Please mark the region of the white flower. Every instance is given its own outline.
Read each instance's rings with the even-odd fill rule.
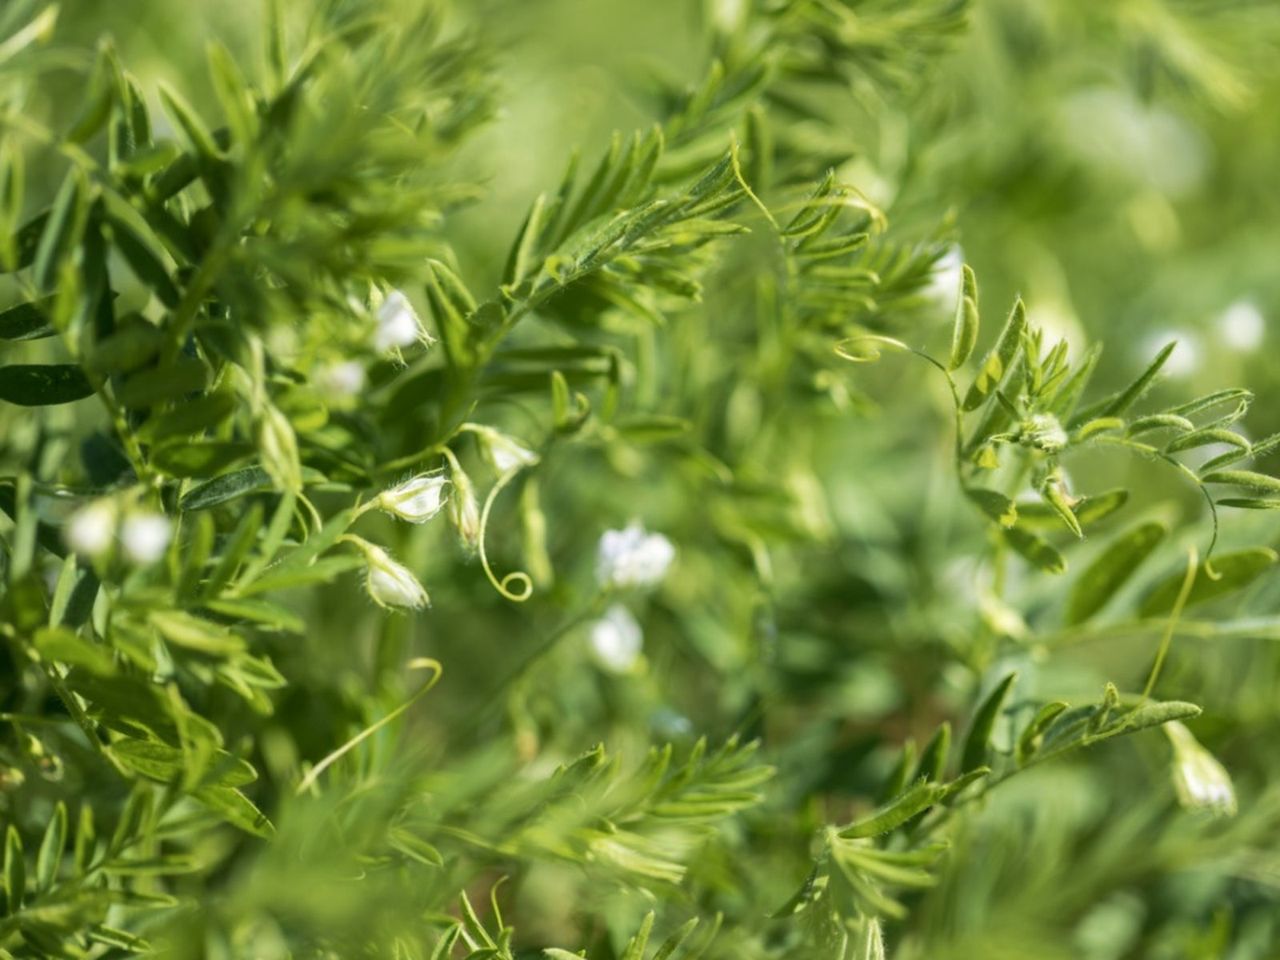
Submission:
[[[366,375],[363,365],[354,359],[348,361],[328,364],[320,368],[315,375],[315,381],[323,392],[335,398],[347,398],[356,396],[364,388]]]
[[[597,577],[602,586],[627,587],[656,585],[663,578],[675,555],[675,549],[669,540],[661,534],[647,533],[640,523],[634,522],[625,529],[606,531],[600,539],[597,552]]]
[[[539,458],[536,454],[505,434],[488,427],[479,427],[474,429],[480,441],[481,451],[498,474],[504,475],[538,463]]]
[[[1178,799],[1182,806],[1192,809],[1205,810],[1216,815],[1230,816],[1236,814],[1237,804],[1230,776],[1220,762],[1199,743],[1187,727],[1179,722],[1173,721],[1162,725],[1173,746],[1173,780]]]
[[[1257,305],[1252,300],[1244,299],[1235,301],[1226,308],[1218,319],[1218,328],[1223,341],[1230,348],[1240,353],[1254,350],[1261,346],[1265,338],[1266,328],[1266,320]]]
[[[84,506],[71,515],[64,531],[64,537],[69,547],[76,553],[92,558],[100,556],[110,549],[115,534],[117,519],[116,503],[107,499],[101,499]]]
[[[395,561],[381,548],[363,541],[359,544],[368,563],[366,585],[370,597],[381,606],[414,609],[421,609],[430,603],[425,589],[409,569]]]
[[[439,471],[416,476],[381,493],[376,500],[378,508],[399,518],[414,523],[422,523],[431,519],[443,509],[447,500],[445,492],[451,481]]]
[[[408,298],[400,290],[395,290],[387,295],[376,311],[377,328],[374,335],[374,347],[382,352],[402,347],[407,347],[419,341],[431,342]]]
[[[172,530],[170,521],[163,515],[150,512],[132,512],[124,520],[121,530],[121,541],[124,552],[130,561],[139,565],[147,565],[155,562],[163,556],[171,538]]]
[[[627,673],[637,664],[643,645],[643,636],[641,626],[627,608],[620,604],[613,604],[602,617],[591,625],[590,640],[595,659],[603,669],[615,673]]]

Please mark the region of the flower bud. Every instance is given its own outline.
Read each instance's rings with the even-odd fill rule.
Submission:
[[[635,522],[623,530],[607,530],[600,539],[597,552],[597,578],[601,585],[607,587],[646,587],[656,585],[665,575],[675,555],[675,548],[665,536],[656,533],[648,534],[640,523]]]
[[[421,322],[411,303],[402,291],[394,290],[385,297],[376,310],[375,319],[377,324],[373,339],[375,348],[381,352],[410,346],[419,341],[429,345],[433,340],[422,326]]]
[[[643,645],[643,636],[641,627],[627,608],[620,604],[615,604],[606,611],[603,617],[592,624],[590,630],[591,647],[597,663],[607,671],[620,674],[630,672],[639,660]]]
[[[147,511],[136,511],[126,516],[121,527],[120,537],[124,554],[132,562],[139,565],[148,565],[157,561],[163,556],[172,536],[172,527],[168,518],[160,514]]]
[[[384,608],[404,608],[417,610],[429,605],[429,599],[425,589],[409,569],[391,558],[382,548],[364,541],[357,541],[367,561],[366,588],[373,601]]]
[[[536,454],[522,445],[509,436],[489,427],[475,427],[474,431],[479,439],[481,453],[499,475],[505,475],[535,464],[540,460]]]
[[[450,515],[463,545],[470,550],[476,550],[479,544],[481,529],[480,509],[473,485],[468,475],[455,460],[451,458],[450,473],[455,495],[449,501]]]
[[[111,547],[116,532],[117,518],[117,504],[109,499],[98,499],[84,506],[71,515],[64,530],[64,537],[68,546],[76,553],[92,559],[104,555]]]
[[[1037,414],[1022,423],[1020,433],[1022,442],[1046,453],[1056,453],[1068,444],[1068,436],[1057,418],[1051,414]]]
[[[342,362],[330,363],[320,367],[314,375],[314,382],[323,394],[332,399],[341,400],[349,399],[358,395],[365,385],[366,373],[362,364],[354,359]]]
[[[1183,807],[1207,811],[1215,815],[1233,816],[1237,809],[1237,801],[1230,776],[1218,760],[1200,744],[1184,724],[1173,720],[1162,727],[1173,745],[1173,781],[1179,802]]]
[[[424,523],[437,515],[447,502],[446,489],[451,482],[440,470],[416,476],[381,493],[375,501],[378,508],[400,519],[415,523]]]

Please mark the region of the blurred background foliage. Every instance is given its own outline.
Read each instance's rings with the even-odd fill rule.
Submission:
[[[405,956],[418,956],[423,910],[444,911],[464,888],[478,905],[503,873],[515,878],[498,892],[518,953],[555,945],[616,957],[653,908],[664,936],[688,917],[724,914],[710,956],[814,956],[777,912],[811,870],[816,832],[873,808],[906,740],[923,745],[943,720],[963,730],[973,704],[1011,669],[1020,673],[1014,702],[1094,702],[1107,681],[1139,691],[1157,639],[1150,630],[1061,627],[1063,579],[991,561],[991,534],[952,478],[949,397],[931,369],[892,353],[872,367],[836,367],[830,354],[841,328],[817,307],[803,337],[770,329],[766,278],[782,273],[762,216],[747,237],[716,249],[698,304],[665,309],[661,327],[584,298],[558,300],[514,345],[541,346],[559,322],[583,343],[618,345],[628,359],[620,413],[688,419],[689,435],[640,444],[607,429],[591,443],[548,441],[535,474],[495,506],[491,551],[534,576],[534,599],[516,606],[496,594],[441,524],[409,528],[370,516],[367,527],[427,584],[434,605],[426,614],[388,618],[361,599],[354,581],[287,594],[307,630],[257,639],[287,682],[268,718],[212,693],[202,709],[260,771],[255,800],[278,826],[273,844],[212,831],[190,842],[203,869],[164,888],[184,900],[178,913],[133,927],[180,956],[362,956],[400,936]],[[1280,7],[1265,0],[975,0],[971,3],[748,0],[469,0],[448,9],[448,29],[475,39],[476,129],[437,150],[441,216],[427,245],[483,299],[504,280],[509,250],[536,195],[555,188],[575,148],[588,169],[613,135],[670,119],[713,55],[747,70],[762,45],[784,77],[702,136],[671,131],[658,179],[666,188],[724,148],[731,130],[745,141],[750,186],[782,222],[829,167],[886,215],[882,285],[860,309],[859,325],[944,354],[964,261],[977,271],[987,324],[1021,293],[1033,323],[1072,345],[1105,344],[1094,395],[1128,384],[1169,339],[1179,342],[1153,395],[1156,408],[1243,383],[1258,395],[1241,431],[1256,440],[1280,430],[1280,57]],[[1148,733],[1033,769],[960,819],[937,887],[910,894],[908,919],[885,926],[891,957],[1267,959],[1280,956],[1280,587],[1272,575],[1222,601],[1176,639],[1158,695],[1204,706],[1192,728],[1232,774],[1241,803],[1235,820],[1207,820],[1177,808],[1165,738]],[[720,742],[760,737],[763,760],[777,769],[764,801],[679,855],[681,883],[626,862],[586,866],[545,839],[582,825],[539,792],[540,778],[599,742],[634,766],[652,743]],[[64,58],[20,99],[25,116],[44,123],[75,115],[98,40],[108,35],[144,91],[165,80],[208,116],[219,109],[203,49],[216,36],[252,76],[261,70],[263,13],[259,2],[64,1],[49,58]],[[636,517],[673,541],[679,559],[663,587],[631,604],[645,636],[643,655],[620,672],[591,655],[596,540]],[[1143,519],[1165,520],[1178,531],[1121,594],[1129,603],[1209,535],[1200,494],[1160,465],[1083,450],[1064,463],[1078,491],[1131,490],[1125,513],[1101,529],[1108,537]],[[439,659],[445,675],[427,699],[340,764],[345,783],[311,805],[289,800],[297,772],[405,700],[419,680],[402,665],[414,655]],[[412,878],[371,869],[353,894],[361,831],[389,821],[420,826],[445,857]],[[69,770],[3,811],[35,837],[54,800],[84,794],[117,811],[127,788],[75,772],[85,747],[51,735]],[[435,420],[392,392],[370,422],[385,431],[384,464],[425,445]],[[480,401],[483,418],[530,440],[547,432],[539,388]],[[1224,514],[1223,549],[1277,545],[1276,513]],[[0,412],[6,475],[49,453],[8,407]],[[35,151],[28,165],[28,215],[48,204],[65,172]],[[812,40],[804,17],[833,7],[852,11],[846,49]],[[317,14],[360,5],[287,0],[284,19],[296,37]],[[12,738],[5,762],[30,770],[36,748]],[[1068,554],[1073,574],[1099,552],[1088,540]],[[769,164],[752,147],[763,128],[776,146]],[[408,22],[418,0],[379,4]],[[426,310],[419,276],[406,267],[406,288]],[[72,438],[93,424],[79,416],[59,423]],[[316,494],[325,516],[350,500]],[[398,376],[386,365],[370,375],[377,388]]]

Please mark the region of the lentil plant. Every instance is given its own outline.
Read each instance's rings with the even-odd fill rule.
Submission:
[[[54,6],[11,0],[0,8],[0,816],[4,832],[0,957],[573,959],[1258,958],[1280,956],[1279,624],[1276,609],[1277,418],[1240,385],[1186,376],[1191,341],[1146,344],[1137,272],[1170,277],[1162,304],[1234,290],[1225,223],[1275,258],[1274,224],[1226,195],[1275,176],[1239,142],[1273,146],[1279,13],[1267,2],[1123,0],[1107,5],[949,0],[779,0],[647,5],[367,0]],[[1224,341],[1266,342],[1262,307],[1242,300]],[[659,60],[642,78],[620,51],[629,41]],[[1116,101],[1130,105],[1127,139],[1107,140]],[[1280,299],[1272,269],[1257,268],[1258,297]],[[640,127],[592,140],[617,115]],[[571,66],[583,47],[600,61],[594,73]]]

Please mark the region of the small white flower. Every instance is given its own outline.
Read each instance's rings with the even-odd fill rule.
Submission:
[[[539,456],[507,435],[488,427],[479,427],[474,430],[479,438],[482,453],[498,474],[503,475],[517,471],[525,467],[535,465],[539,460]]]
[[[1186,808],[1204,810],[1216,815],[1231,816],[1237,812],[1237,802],[1230,776],[1218,760],[1199,743],[1187,727],[1179,722],[1174,721],[1162,725],[1173,746],[1173,780],[1179,803]]]
[[[447,502],[446,489],[451,481],[440,471],[416,476],[381,493],[376,500],[378,508],[403,520],[414,523],[426,522],[438,514]]]
[[[321,391],[335,398],[347,398],[356,396],[364,388],[366,377],[365,369],[360,362],[352,360],[328,364],[319,369],[315,376],[315,380]]]
[[[597,578],[604,587],[643,587],[655,585],[664,577],[675,555],[675,548],[666,537],[657,533],[647,533],[640,523],[634,522],[624,529],[606,531],[600,539],[597,552]]]
[[[407,347],[419,341],[430,342],[430,338],[423,328],[416,312],[407,297],[399,289],[390,292],[376,310],[377,327],[374,336],[374,347],[382,353],[396,348]]]
[[[394,560],[381,548],[363,541],[359,543],[367,562],[366,587],[371,598],[382,607],[420,609],[430,604],[427,592],[410,570]]]
[[[71,515],[64,531],[65,540],[73,551],[86,557],[95,558],[105,553],[110,549],[115,535],[117,519],[117,506],[112,500],[101,499],[86,505]]]
[[[1223,341],[1231,349],[1240,352],[1252,351],[1261,346],[1265,338],[1266,330],[1266,320],[1256,303],[1247,299],[1234,301],[1225,309],[1218,319],[1218,328]]]
[[[643,648],[643,633],[640,625],[626,607],[620,604],[614,604],[605,613],[603,617],[592,624],[590,631],[591,647],[597,663],[607,671],[620,674],[629,672],[635,667]]]
[[[124,520],[121,530],[121,541],[124,552],[128,559],[137,565],[147,565],[155,562],[163,556],[171,538],[172,532],[171,523],[165,516],[150,512],[132,512]]]

